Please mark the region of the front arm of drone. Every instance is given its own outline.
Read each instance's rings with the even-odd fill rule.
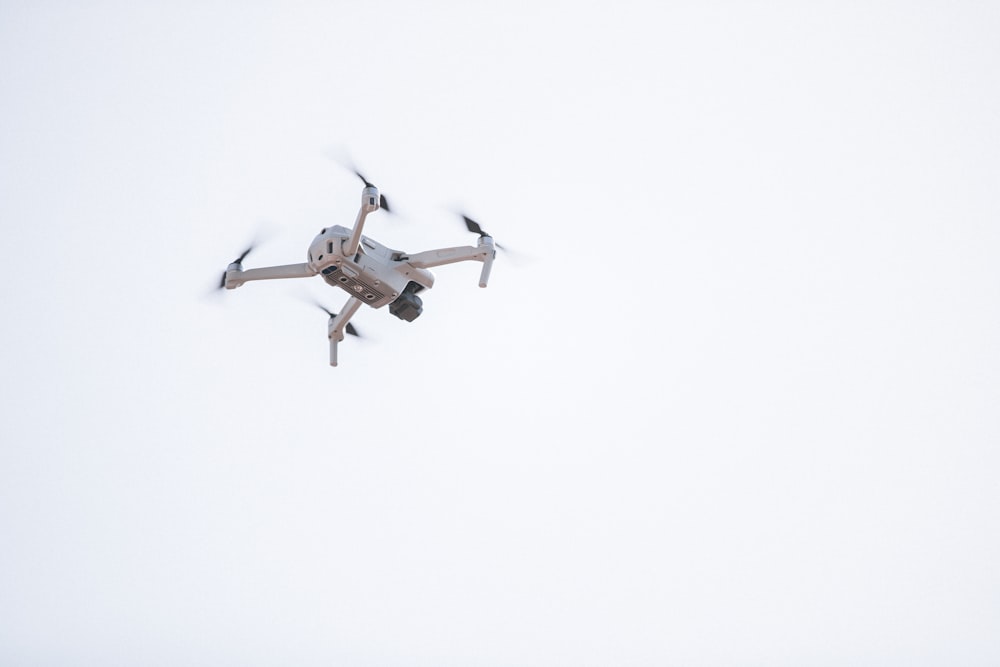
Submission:
[[[480,288],[487,287],[492,266],[496,253],[492,237],[484,235],[480,237],[476,247],[465,246],[431,250],[418,253],[409,256],[405,262],[416,268],[427,269],[443,265],[465,261],[479,261],[483,263],[479,283]]]
[[[247,252],[239,259],[228,266],[223,281],[223,286],[227,289],[235,289],[250,281],[259,280],[285,279],[310,277],[316,275],[319,271],[312,260],[306,263],[243,270],[241,263]],[[375,186],[367,186],[362,193],[362,203],[357,216],[354,227],[349,237],[342,241],[341,254],[345,256],[351,256],[357,253],[362,237],[362,232],[367,216],[380,208],[381,196]]]
[[[234,262],[227,267],[224,285],[225,289],[235,289],[247,282],[259,280],[285,279],[310,277],[316,275],[316,271],[307,263],[295,264],[244,270],[241,264]]]

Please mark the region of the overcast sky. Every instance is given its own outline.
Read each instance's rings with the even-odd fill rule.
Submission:
[[[476,666],[994,665],[1000,662],[1000,351],[1000,203],[1000,7],[990,2],[263,2],[0,2],[0,304],[0,664],[15,666],[241,665]],[[316,278],[213,291],[225,266],[256,239],[245,268],[300,262],[321,227],[353,224],[362,185],[340,162],[349,155],[397,211],[370,216],[366,234],[406,253],[475,242],[454,211],[470,213],[504,246],[487,289],[478,288],[479,264],[441,266],[414,323],[366,307],[352,321],[365,337],[341,343],[339,368],[329,367],[325,317],[309,300],[338,311],[347,296]]]

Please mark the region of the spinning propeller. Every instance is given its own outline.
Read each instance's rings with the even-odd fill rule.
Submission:
[[[356,176],[364,183],[366,187],[376,187],[355,167],[351,167],[351,169]],[[392,211],[385,196],[380,193],[380,208],[384,209],[387,213],[392,213]]]
[[[351,172],[356,176],[364,183],[365,187],[377,187],[364,175],[360,171],[342,146],[340,149],[326,151],[327,157],[336,162],[345,169]],[[389,213],[393,213],[385,196],[380,193],[380,207]]]
[[[477,234],[481,237],[492,237],[492,235],[485,231],[480,224],[464,214],[460,214],[464,221],[466,226],[469,231]],[[502,250],[506,250],[506,248],[498,243],[494,242],[495,247]]]
[[[254,248],[256,244],[252,244],[244,250],[232,263],[237,264],[242,264],[242,262]],[[217,289],[224,289],[226,282],[226,271],[224,271],[219,285]]]
[[[330,319],[333,320],[337,315],[337,313],[331,311],[317,301],[313,303],[319,308],[329,315]],[[360,337],[360,335],[352,324],[348,322],[344,331],[346,333],[353,336]]]

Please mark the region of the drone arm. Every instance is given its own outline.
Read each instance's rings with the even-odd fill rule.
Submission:
[[[351,237],[346,241],[342,247],[342,252],[345,257],[352,257],[357,253],[365,221],[368,214],[379,209],[380,205],[380,195],[377,189],[373,186],[368,186],[363,190],[362,197],[362,204],[357,216]]]
[[[484,261],[486,253],[483,248],[468,246],[463,246],[425,251],[409,255],[406,262],[417,268],[431,268],[443,265],[465,261]]]
[[[286,265],[243,270],[241,266],[237,264],[230,265],[226,273],[226,289],[234,289],[249,281],[311,277],[317,273],[306,263]]]
[[[406,261],[411,265],[417,268],[428,268],[465,261],[481,261],[484,265],[482,269],[479,283],[480,287],[486,287],[495,255],[494,245],[491,237],[485,236],[480,238],[477,247],[469,246],[453,247],[426,251],[411,255]]]
[[[350,297],[346,304],[336,316],[330,318],[328,326],[328,335],[330,343],[330,366],[337,366],[337,344],[344,339],[344,332],[349,320],[357,311],[363,303],[361,300],[354,297]]]

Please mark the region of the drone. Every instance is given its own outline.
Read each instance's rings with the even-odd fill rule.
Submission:
[[[328,285],[342,289],[350,296],[338,314],[317,303],[329,316],[327,328],[330,366],[338,366],[338,344],[348,335],[359,335],[350,320],[363,305],[376,309],[387,306],[391,315],[408,322],[414,321],[423,311],[422,299],[417,295],[434,286],[434,276],[428,269],[443,265],[467,261],[477,261],[482,263],[478,286],[486,289],[498,245],[477,222],[462,214],[467,230],[480,235],[476,245],[451,247],[428,250],[412,254],[392,249],[362,234],[367,217],[380,209],[391,212],[387,200],[371,182],[354,168],[354,172],[364,184],[360,207],[353,228],[336,225],[322,229],[309,246],[306,263],[244,269],[242,264],[254,246],[248,248],[229,264],[220,281],[219,289],[233,290],[251,281],[302,278],[320,275]]]

